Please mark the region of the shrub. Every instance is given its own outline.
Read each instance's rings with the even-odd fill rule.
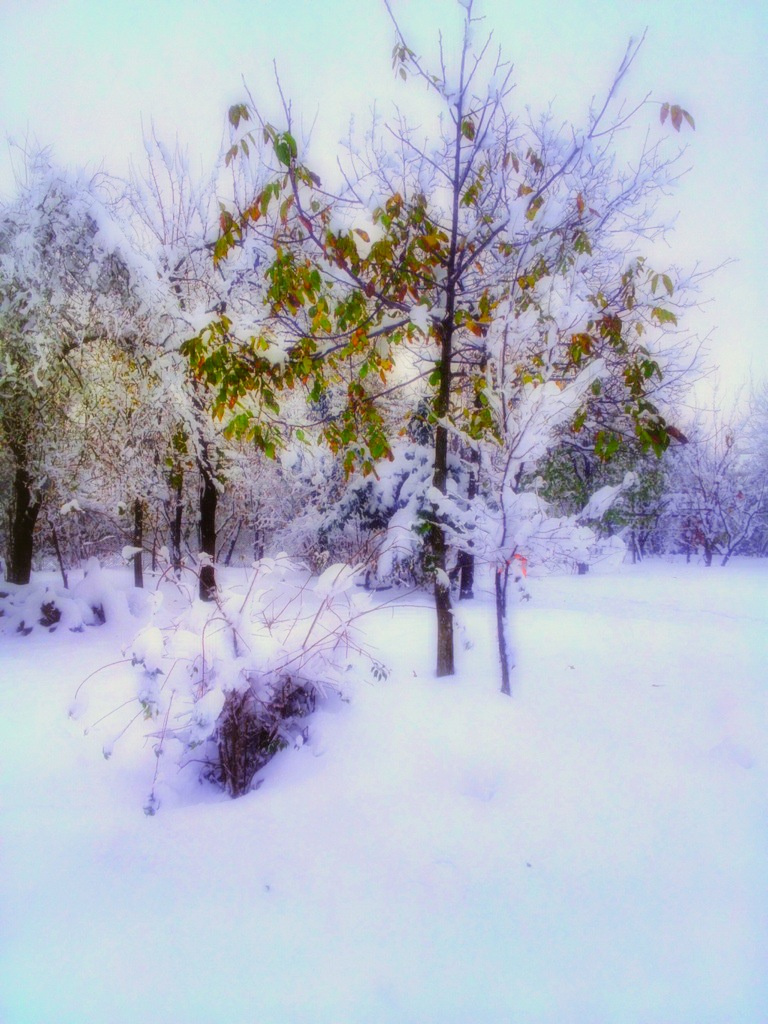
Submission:
[[[127,584],[114,574],[102,569],[97,559],[91,558],[87,563],[83,579],[68,589],[59,584],[36,579],[25,585],[7,584],[5,590],[0,593],[0,633],[15,633],[26,636],[35,631],[43,630],[52,633],[58,630],[76,632],[81,632],[87,627],[108,624],[117,626],[126,625],[135,630],[138,621],[147,620],[151,614],[152,596]]]
[[[276,753],[285,748],[297,734],[296,722],[315,709],[315,691],[305,686],[294,686],[289,680],[269,701],[259,701],[251,688],[243,692],[232,690],[227,693],[214,735],[217,757],[210,770],[209,777],[222,787],[232,798],[249,792],[255,775]]]
[[[220,786],[233,798],[251,790],[255,776],[275,754],[292,742],[302,742],[306,734],[302,720],[314,709],[316,699],[331,690],[339,691],[349,672],[365,669],[382,671],[366,652],[355,621],[367,610],[369,597],[356,586],[359,570],[339,564],[327,568],[318,579],[285,556],[260,561],[246,584],[220,589],[216,603],[204,603],[191,596],[183,612],[166,632],[153,624],[139,632],[127,650],[140,675],[137,696],[145,717],[160,724],[154,735],[158,760],[174,747],[178,763],[202,762],[202,775]],[[154,784],[145,811],[153,814],[158,805]]]

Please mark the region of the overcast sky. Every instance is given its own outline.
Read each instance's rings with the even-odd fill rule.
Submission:
[[[328,149],[342,136],[351,113],[363,122],[373,100],[385,105],[398,95],[390,64],[393,33],[381,0],[111,0],[0,0],[0,130],[10,139],[51,145],[59,163],[123,174],[141,151],[142,127],[153,121],[161,138],[188,146],[195,160],[210,166],[220,148],[228,105],[243,98],[243,76],[260,104],[276,109],[272,61],[276,60],[284,90],[308,126],[317,115],[316,141]],[[768,229],[768,2],[764,0],[487,0],[475,0],[488,28],[514,65],[519,103],[538,109],[552,99],[559,115],[578,118],[592,95],[605,89],[631,35],[649,34],[629,86],[630,94],[678,102],[695,115],[697,131],[687,135],[689,172],[674,200],[680,216],[670,242],[669,262],[717,265],[727,258],[738,260],[705,285],[706,308],[689,319],[700,334],[716,331],[710,348],[728,396],[752,373],[757,381],[768,379],[768,341],[763,323]],[[420,53],[441,27],[457,24],[457,0],[393,0],[393,6]],[[9,146],[0,147],[0,196],[13,194],[13,178]]]

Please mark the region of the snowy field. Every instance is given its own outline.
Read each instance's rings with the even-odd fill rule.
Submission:
[[[90,672],[118,658],[130,632],[124,618],[99,628],[0,636],[1,739],[0,1020],[3,1024],[553,1024],[766,1024],[768,1016],[768,560],[737,560],[724,569],[664,562],[625,567],[617,574],[532,579],[532,600],[513,609],[518,656],[512,700],[499,695],[490,599],[462,606],[457,678],[434,681],[432,613],[426,598],[368,616],[370,638],[391,670],[388,680],[361,683],[314,713],[305,746],[284,751],[262,771],[260,788],[235,802],[196,782],[193,772],[164,774],[159,814],[141,812],[156,762],[140,725],[117,743],[108,762],[101,754],[113,724],[96,720],[136,692],[129,665],[96,674],[79,692],[77,719],[68,716],[77,687]]]

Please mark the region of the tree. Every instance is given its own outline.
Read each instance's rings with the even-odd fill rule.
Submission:
[[[558,438],[558,442],[539,469],[536,480],[529,481],[547,502],[551,503],[559,515],[574,515],[583,509],[596,489],[620,484],[628,473],[632,473],[632,484],[624,489],[613,505],[604,511],[595,524],[601,533],[626,537],[633,562],[642,560],[646,555],[664,550],[664,544],[659,531],[660,522],[668,503],[667,488],[667,460],[642,451],[638,445],[624,444],[611,459],[602,459],[595,455],[593,446],[579,444],[579,436],[567,429]]]
[[[768,478],[758,470],[750,458],[748,436],[743,424],[738,423],[734,415],[726,416],[718,412],[707,418],[700,416],[690,431],[691,442],[671,460],[670,501],[669,516],[676,522],[678,539],[689,556],[699,548],[703,550],[705,565],[710,566],[716,554],[720,554],[724,566],[733,555],[746,548],[768,521]]]
[[[145,140],[146,160],[142,173],[133,172],[130,190],[130,202],[138,243],[153,265],[163,289],[165,312],[162,337],[154,339],[157,354],[164,364],[164,375],[172,379],[177,418],[169,442],[168,483],[173,494],[170,513],[174,565],[180,569],[184,486],[191,467],[196,468],[198,483],[196,499],[201,557],[199,593],[202,600],[213,600],[216,588],[214,562],[217,556],[217,508],[225,486],[227,462],[227,440],[219,423],[211,417],[205,383],[178,354],[179,343],[216,314],[247,320],[254,305],[258,305],[262,278],[259,268],[262,261],[257,238],[243,239],[227,260],[214,266],[210,256],[217,227],[226,224],[218,196],[224,188],[236,204],[244,189],[255,187],[253,178],[243,170],[224,183],[220,164],[207,177],[197,181],[190,172],[187,157],[178,146],[170,150],[154,133]]]
[[[768,478],[768,383],[763,381],[761,386],[753,386],[743,427],[743,444],[752,488],[756,490],[764,486]],[[768,516],[762,516],[762,522],[753,536],[753,551],[763,555],[768,554]]]
[[[669,303],[676,288],[669,274],[656,274],[634,250],[652,232],[652,203],[672,181],[674,157],[663,159],[658,145],[644,144],[625,166],[614,158],[618,135],[645,106],[625,109],[618,95],[639,48],[630,45],[603,104],[591,110],[583,131],[555,128],[550,119],[517,120],[508,109],[512,91],[511,71],[486,43],[475,51],[473,3],[467,0],[458,63],[432,72],[408,45],[394,17],[396,72],[425,84],[438,110],[432,138],[401,114],[390,124],[375,123],[362,149],[351,151],[343,193],[332,197],[300,159],[286,104],[287,131],[276,130],[247,105],[233,107],[229,116],[235,126],[256,117],[274,153],[276,177],[237,215],[224,219],[215,257],[222,261],[249,232],[264,233],[274,248],[263,320],[247,342],[235,341],[229,317],[216,320],[185,346],[195,368],[217,391],[221,410],[250,395],[258,399],[260,416],[239,412],[234,422],[269,452],[285,436],[278,393],[302,385],[313,402],[343,385],[344,401],[316,421],[319,435],[341,456],[348,472],[359,462],[364,472],[375,473],[377,461],[394,455],[381,407],[391,389],[421,381],[433,438],[431,479],[424,519],[437,619],[437,675],[450,675],[454,669],[449,550],[465,547],[489,488],[460,496],[449,484],[451,438],[477,474],[476,452],[493,452],[492,486],[503,496],[485,553],[501,567],[502,606],[513,535],[510,499],[526,470],[545,454],[553,431],[569,416],[577,417],[587,387],[598,388],[606,376],[622,380],[624,409],[641,444],[662,450],[668,441],[665,418],[647,395],[661,369],[646,341],[677,321]]]
[[[82,350],[92,344],[110,342],[128,351],[134,343],[147,310],[145,282],[126,239],[113,217],[113,194],[107,179],[64,174],[53,167],[46,152],[29,158],[26,180],[19,181],[16,199],[0,207],[0,429],[8,455],[7,470],[11,478],[8,491],[7,578],[20,585],[30,580],[35,527],[47,497],[68,471],[69,458],[61,459],[61,438],[72,436],[73,426],[68,407],[83,383],[76,364]]]

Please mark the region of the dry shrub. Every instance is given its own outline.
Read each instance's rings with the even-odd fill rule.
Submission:
[[[217,759],[211,766],[209,777],[223,787],[232,798],[249,792],[255,774],[277,753],[286,746],[298,733],[297,721],[314,710],[315,692],[303,686],[294,686],[289,679],[268,703],[258,699],[253,689],[228,692],[217,724],[216,737]]]

